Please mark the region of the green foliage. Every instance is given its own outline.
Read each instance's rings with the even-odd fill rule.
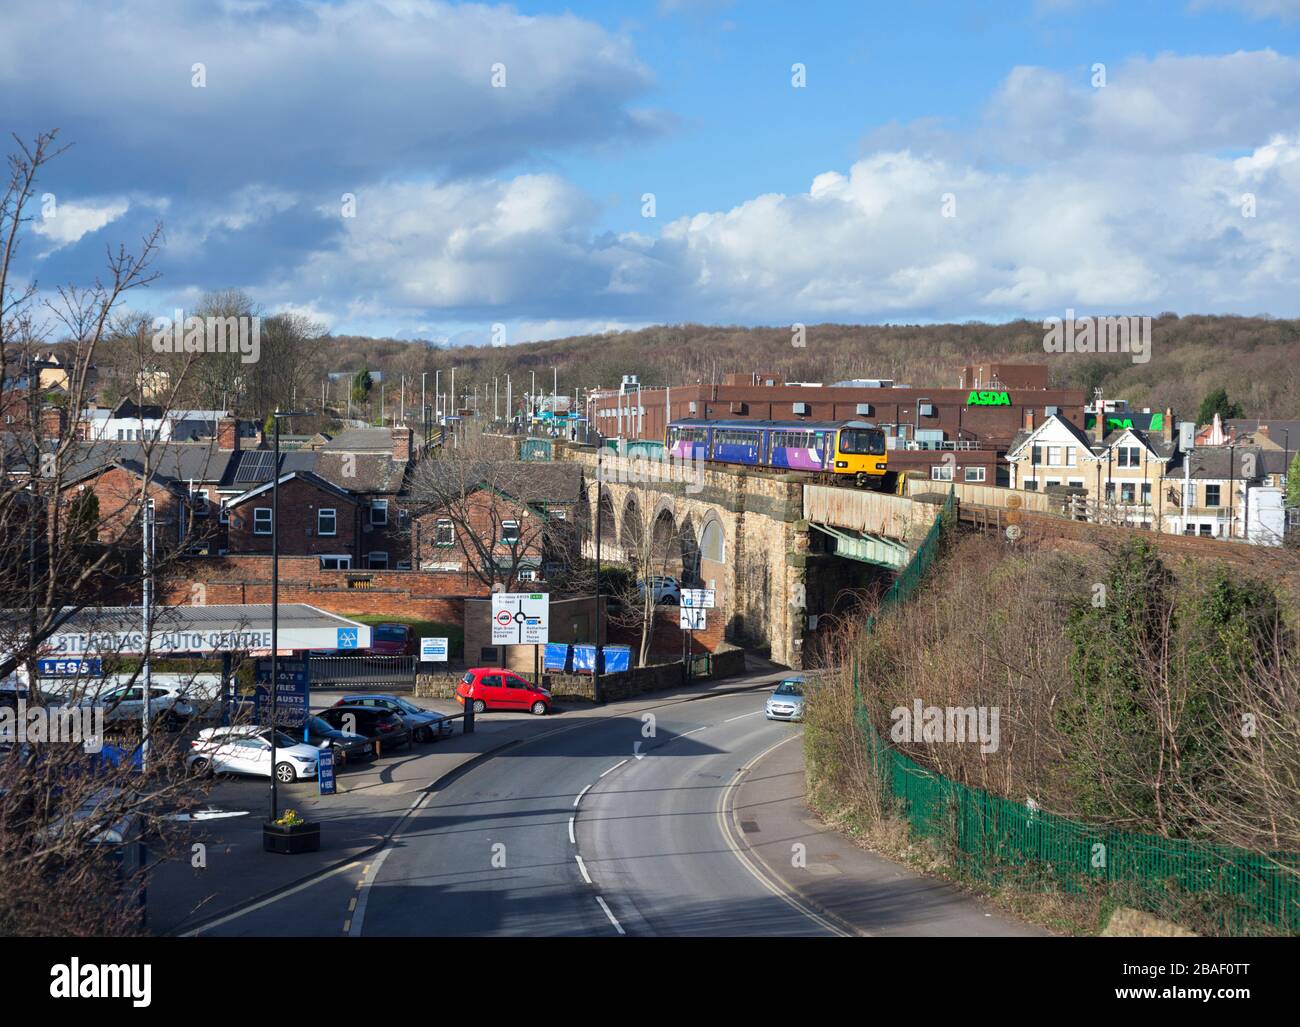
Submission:
[[[1227,392],[1224,387],[1219,387],[1206,395],[1201,404],[1197,418],[1198,425],[1204,425],[1212,422],[1215,414],[1219,415],[1221,421],[1243,416],[1240,404],[1229,401]]]
[[[1152,682],[1167,676],[1168,642],[1174,626],[1173,579],[1152,546],[1141,540],[1125,544],[1113,557],[1103,591],[1096,589],[1072,610],[1067,623],[1067,635],[1073,647],[1069,662],[1074,687],[1057,710],[1058,725],[1074,753],[1067,772],[1086,815],[1115,815],[1117,806],[1138,818],[1155,819],[1157,801],[1151,787],[1160,753],[1159,729],[1150,713]]]
[[[1287,506],[1300,506],[1300,452],[1297,452],[1288,469],[1287,476]]]
[[[96,534],[100,516],[99,500],[95,493],[89,490],[85,490],[76,494],[70,503],[68,519],[68,530],[71,538],[77,542],[91,541]]]
[[[352,398],[355,403],[365,403],[373,386],[372,376],[366,367],[354,374],[352,381]]]

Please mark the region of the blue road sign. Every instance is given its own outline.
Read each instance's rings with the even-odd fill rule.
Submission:
[[[337,632],[337,649],[355,649],[359,647],[358,642],[358,631],[354,628],[339,628]]]
[[[320,750],[318,757],[318,777],[319,795],[335,794],[337,790],[335,772],[335,755],[332,748],[327,747]]]
[[[308,718],[310,697],[309,664],[308,659],[282,658],[277,661],[278,673],[275,700],[277,725],[283,727],[302,727]],[[270,722],[272,700],[271,677],[272,659],[261,659],[257,661],[255,676],[254,711],[257,722],[263,724]]]

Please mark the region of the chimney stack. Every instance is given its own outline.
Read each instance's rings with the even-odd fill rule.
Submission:
[[[43,439],[57,441],[61,439],[65,428],[65,418],[63,409],[51,404],[43,407],[40,413],[41,434]]]
[[[1034,411],[1032,407],[1026,407],[1023,412],[1022,425],[1023,430],[1032,433],[1034,429]]]
[[[393,461],[407,461],[411,459],[412,430],[406,427],[393,427],[391,433],[393,452]]]
[[[1166,443],[1172,443],[1174,435],[1174,427],[1172,409],[1167,407],[1164,412],[1162,437]]]
[[[231,417],[222,417],[218,420],[217,429],[217,446],[220,451],[233,451],[238,449],[238,419]]]

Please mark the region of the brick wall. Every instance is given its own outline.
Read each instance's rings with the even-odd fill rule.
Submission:
[[[345,554],[353,556],[355,566],[361,563],[360,511],[357,501],[319,487],[308,479],[294,478],[279,487],[279,547],[281,555],[320,554]],[[235,553],[270,553],[272,536],[254,534],[255,509],[272,507],[272,494],[269,490],[230,508],[229,549]],[[318,532],[318,510],[329,507],[336,511],[336,535],[322,537]]]
[[[287,603],[306,603],[337,614],[370,614],[462,624],[464,597],[485,594],[486,588],[472,575],[443,572],[373,571],[321,571],[317,557],[280,556],[279,601]],[[194,558],[184,563],[184,578],[169,578],[159,590],[162,603],[179,604],[201,601],[209,605],[271,602],[270,560],[267,556],[229,555],[224,557]]]
[[[99,540],[103,542],[122,541],[126,543],[139,538],[139,524],[135,525],[128,534],[128,525],[138,517],[142,479],[136,474],[114,466],[83,483],[86,489],[94,493],[99,503]],[[160,551],[169,544],[173,544],[179,539],[179,518],[183,515],[181,498],[171,489],[153,479],[146,494],[154,501],[155,542]],[[65,502],[62,512],[66,515],[70,502],[80,489],[75,486],[62,494]]]

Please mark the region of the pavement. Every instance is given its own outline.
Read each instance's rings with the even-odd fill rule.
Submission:
[[[803,747],[795,740],[772,747],[739,776],[730,808],[730,826],[750,860],[770,880],[805,906],[848,933],[860,936],[1050,936],[1049,932],[1019,922],[939,879],[928,877],[862,848],[840,832],[828,828],[806,807]]]
[[[148,891],[148,927],[155,934],[191,934],[213,920],[258,903],[313,878],[340,869],[377,851],[408,817],[414,804],[458,773],[514,745],[609,717],[622,716],[649,706],[746,687],[775,678],[781,672],[766,661],[754,661],[759,673],[742,679],[709,681],[601,706],[574,700],[546,718],[523,712],[493,712],[477,717],[473,735],[456,734],[425,745],[414,745],[370,763],[344,767],[337,775],[338,795],[320,797],[315,781],[279,786],[279,809],[293,808],[321,826],[321,848],[317,853],[288,856],[263,852],[261,827],[269,812],[269,780],[228,776],[215,781],[203,810],[176,826],[177,855],[158,864],[151,873]],[[313,693],[313,709],[322,709],[347,693],[321,690]],[[420,699],[418,704],[447,713],[463,712],[455,702]]]
[[[762,707],[775,672],[718,682],[696,694],[656,695],[511,726],[503,720],[494,737],[468,736],[494,755],[471,763],[474,754],[443,752],[448,767],[458,755],[461,768],[422,788],[413,777],[404,791],[394,792],[388,813],[400,815],[383,846],[321,864],[314,874],[200,924],[196,933],[213,936],[841,936],[865,934],[994,936],[1041,933],[1003,917],[950,886],[873,855],[813,821],[802,803],[801,727],[764,719]],[[807,859],[785,872],[797,844],[805,847]]]

